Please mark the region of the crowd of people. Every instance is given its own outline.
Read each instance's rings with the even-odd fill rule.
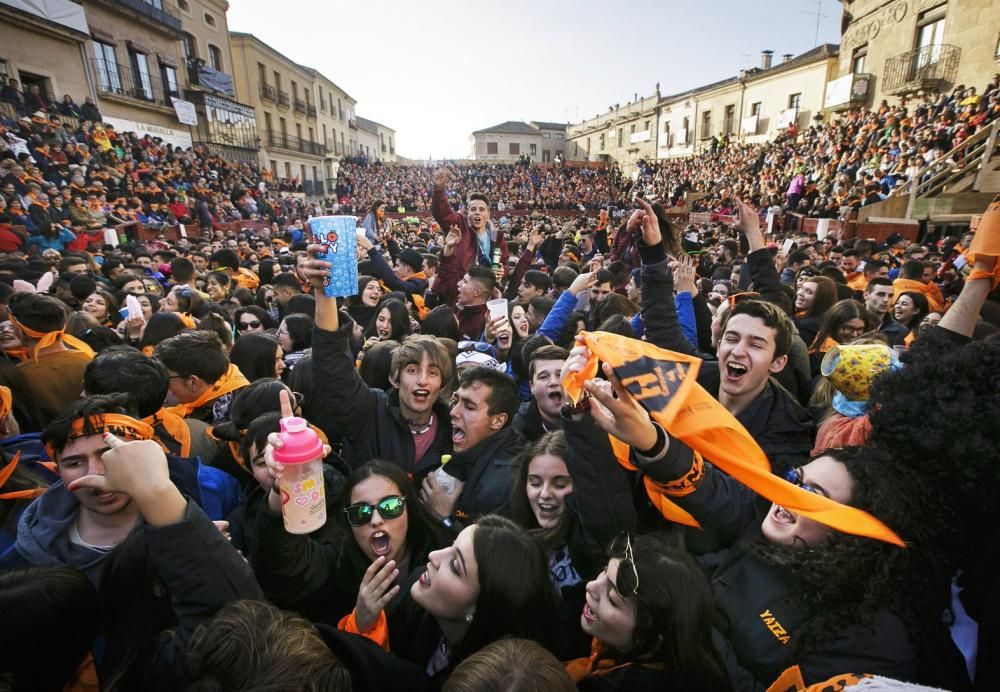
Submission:
[[[254,168],[83,119],[71,126],[46,112],[0,122],[0,613],[0,686],[13,689],[615,690],[836,690],[855,684],[989,690],[998,686],[995,519],[1000,409],[1000,207],[987,212],[974,235],[916,240],[819,237],[763,223],[773,204],[818,214],[826,186],[835,198],[892,176],[912,146],[948,149],[964,126],[980,127],[996,114],[996,82],[979,98],[855,112],[836,123],[753,149],[725,143],[693,160],[644,165],[634,181],[616,169],[454,164],[434,169],[352,161],[341,166],[336,205],[357,215],[357,290],[348,296],[326,296],[328,264],[310,234],[311,207]],[[290,417],[302,417],[322,442],[324,525],[307,535],[290,532],[283,518],[292,482],[279,430]],[[699,206],[738,211],[734,224],[674,225],[667,212],[683,190],[706,193]],[[156,231],[185,223],[189,237],[138,242],[131,223]],[[789,174],[809,180],[800,198],[784,199]],[[430,218],[392,219],[386,211],[430,211]]]
[[[628,203],[629,183],[617,166],[590,168],[557,165],[543,169],[523,161],[517,164],[485,163],[452,163],[447,166],[454,179],[454,187],[449,191],[455,200],[462,200],[471,192],[479,191],[490,195],[497,211],[530,210],[564,210],[597,211],[601,209],[625,207]],[[383,202],[391,211],[410,212],[431,210],[431,183],[435,165],[412,165],[400,166],[366,162],[352,162],[340,167],[334,192],[339,205],[347,212],[364,212],[375,202]]]

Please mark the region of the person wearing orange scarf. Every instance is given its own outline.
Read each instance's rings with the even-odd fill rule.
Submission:
[[[191,331],[179,334],[158,344],[154,352],[167,368],[169,380],[169,391],[178,403],[165,409],[182,418],[193,417],[210,424],[216,424],[227,419],[230,405],[235,392],[243,387],[248,386],[249,382],[236,365],[231,364],[222,342],[215,333],[206,331]]]
[[[618,335],[585,334],[564,368],[567,396],[579,407],[587,406],[595,424],[633,451],[623,460],[642,475],[651,500],[664,513],[656,495],[666,497],[690,517],[702,531],[686,530],[690,545],[712,555],[712,588],[728,625],[723,632],[746,675],[765,686],[790,666],[799,664],[807,683],[823,680],[845,669],[909,677],[915,674],[916,653],[906,633],[920,615],[905,606],[906,592],[920,581],[934,579],[915,567],[926,558],[899,537],[918,533],[920,520],[909,508],[920,488],[894,469],[895,460],[870,446],[830,450],[781,479],[771,474],[759,449],[713,399],[696,387],[697,362]],[[643,574],[623,584],[620,564],[615,585],[643,599]],[[591,582],[584,617],[601,621],[600,609],[595,610]],[[843,588],[857,589],[858,601],[849,604],[841,596]],[[866,614],[861,622],[840,611],[855,606]],[[766,513],[759,505],[756,493],[773,501]],[[600,358],[607,381],[595,379]],[[832,629],[828,638],[811,636]],[[850,568],[840,561],[849,555]]]
[[[904,263],[897,279],[893,281],[893,293],[892,304],[894,305],[902,293],[909,291],[919,292],[926,295],[931,312],[942,312],[944,308],[944,301],[939,287],[932,281],[925,282],[923,278],[924,266],[922,262],[915,260],[911,260]]]
[[[45,422],[80,396],[82,388],[83,372],[95,353],[87,344],[64,332],[67,313],[64,305],[56,298],[43,294],[18,293],[11,297],[9,305],[10,320],[20,340],[28,350],[29,357],[18,366],[26,380],[29,390],[42,411]]]

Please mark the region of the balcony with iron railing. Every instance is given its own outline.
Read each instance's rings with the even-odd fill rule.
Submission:
[[[941,89],[952,82],[956,76],[961,55],[961,48],[946,44],[924,46],[890,58],[886,61],[883,76],[883,91],[888,94],[897,95],[904,95],[930,89]]]
[[[165,106],[172,106],[170,98],[179,96],[178,91],[170,89],[164,85],[160,78],[148,73],[140,73],[134,70],[129,66],[94,58],[91,62],[95,73],[98,92],[107,96],[119,96],[140,100]]]
[[[315,106],[307,103],[306,110],[307,118],[315,120],[317,117],[317,110]]]
[[[276,102],[277,96],[277,91],[274,86],[264,83],[259,83],[259,89],[260,97],[264,100],[269,101],[273,103]]]
[[[273,130],[265,131],[269,147],[279,148],[291,151],[295,151],[315,156],[325,156],[326,152],[326,148],[321,144],[279,131]]]
[[[116,9],[120,11],[124,9],[126,14],[139,16],[140,21],[145,21],[162,30],[166,28],[172,32],[179,32],[183,29],[180,17],[165,9],[162,0],[98,0],[103,4]]]
[[[284,91],[278,90],[277,95],[277,103],[279,107],[290,108],[290,97],[288,93]]]
[[[294,110],[296,113],[305,114],[306,112],[306,102],[298,98],[294,98]]]

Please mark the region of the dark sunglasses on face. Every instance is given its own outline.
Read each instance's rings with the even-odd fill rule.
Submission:
[[[809,484],[804,482],[801,467],[792,467],[786,473],[785,480],[811,493],[817,494],[821,494],[816,488]]]
[[[354,503],[343,510],[351,527],[361,527],[370,523],[376,508],[383,520],[392,519],[400,517],[404,513],[406,497],[402,496],[387,496],[374,505],[364,502]]]
[[[239,327],[239,331],[246,331],[252,329],[256,329],[260,328],[262,323],[257,320],[246,322],[240,322]]]

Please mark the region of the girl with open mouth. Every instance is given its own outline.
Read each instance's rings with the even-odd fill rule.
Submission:
[[[409,588],[423,572],[431,551],[449,543],[449,536],[444,527],[431,519],[417,498],[417,493],[406,475],[398,466],[373,459],[350,474],[330,510],[331,521],[318,533],[307,536],[293,536],[284,531],[280,515],[280,499],[266,514],[259,522],[258,542],[253,553],[255,569],[263,587],[277,606],[296,610],[313,621],[336,625],[354,633],[366,634],[388,622],[392,650],[404,645],[395,638],[403,629],[397,625],[396,617],[402,603],[409,600]],[[281,476],[276,463],[267,460],[273,475]]]

